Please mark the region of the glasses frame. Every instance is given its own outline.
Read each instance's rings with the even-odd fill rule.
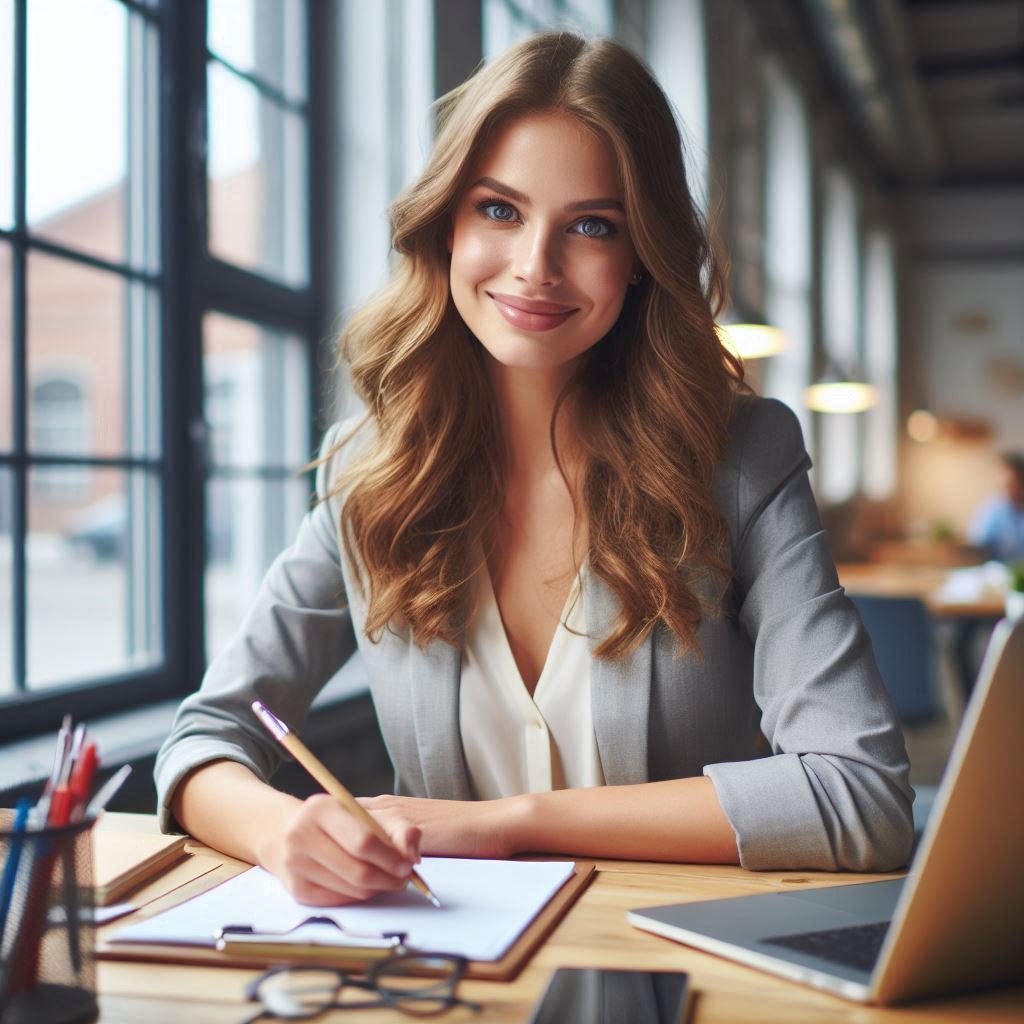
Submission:
[[[430,1017],[446,1012],[456,1006],[466,1006],[475,1012],[481,1012],[480,1004],[456,997],[455,988],[467,970],[468,960],[460,955],[444,953],[403,952],[373,963],[362,977],[325,965],[279,965],[270,968],[246,984],[245,993],[247,1000],[261,1003],[261,1011],[243,1023],[252,1024],[264,1017],[275,1019],[312,1019],[330,1010],[365,1009],[384,1005],[412,1017]],[[334,974],[336,981],[333,991],[325,990],[323,1002],[306,1014],[283,1017],[268,1005],[260,990],[267,980],[278,975],[293,973],[298,978],[305,972]],[[419,964],[421,970],[408,970],[409,976],[422,973],[424,985],[419,988],[398,991],[381,986],[380,978],[402,964]],[[340,1002],[338,996],[346,986],[372,992],[376,998],[357,1001]],[[430,1009],[415,1009],[416,1003],[428,1000],[437,1006]]]

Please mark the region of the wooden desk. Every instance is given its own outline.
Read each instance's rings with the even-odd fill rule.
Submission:
[[[1005,989],[902,1009],[884,1010],[860,1006],[706,954],[632,928],[625,921],[626,911],[639,906],[876,879],[884,876],[813,873],[753,873],[730,867],[600,862],[597,877],[535,957],[513,983],[463,982],[459,993],[484,1005],[481,1015],[460,1007],[435,1019],[453,1024],[521,1024],[529,1019],[530,1012],[553,968],[564,966],[685,970],[698,994],[691,1024],[730,1024],[760,1022],[824,1024],[845,1021],[867,1024],[907,1020],[927,1024],[945,1022],[1007,1022],[1020,1020],[1024,1011],[1024,988]],[[136,964],[104,961],[97,964],[103,1024],[238,1024],[256,1009],[243,998],[244,984],[257,973],[249,970]],[[370,1021],[382,1024],[407,1024],[410,1018],[382,1009],[355,1014],[339,1011],[317,1018],[318,1024]],[[148,816],[109,815],[101,827],[119,829],[155,829],[155,820]]]
[[[931,614],[937,618],[1002,618],[1005,608],[1005,591],[995,588],[986,588],[976,600],[954,603],[941,598],[941,590],[953,569],[916,565],[897,565],[889,563],[842,563],[836,566],[840,581],[849,594],[857,596],[880,596],[917,598],[924,602]]]

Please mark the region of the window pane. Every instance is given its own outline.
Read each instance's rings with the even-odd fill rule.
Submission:
[[[235,479],[213,478],[206,487],[206,519],[207,563],[205,577],[205,637],[207,658],[212,659],[226,644],[240,625],[243,615],[255,596],[260,580],[275,557],[290,544],[310,502],[312,488],[307,476],[296,477]]]
[[[45,254],[30,253],[28,263],[28,445],[33,453],[155,456],[159,451],[158,339],[159,335],[158,296],[150,289],[116,275]]]
[[[251,84],[216,63],[208,66],[209,142],[208,184],[209,248],[215,256],[254,271],[267,274],[297,287],[308,283],[307,236],[307,130],[305,116],[287,110],[263,96]]]
[[[11,247],[0,241],[0,451],[9,450],[12,440],[13,395],[12,332],[12,314],[13,308],[11,258],[12,254]]]
[[[868,379],[878,388],[879,402],[866,415],[864,474],[864,491],[870,498],[883,499],[891,495],[896,485],[896,450],[898,441],[897,382],[897,317],[895,265],[891,239],[885,231],[874,230],[867,241],[864,289],[864,327],[865,363]]]
[[[209,426],[211,475],[206,490],[206,652],[211,658],[235,630],[268,565],[290,541],[310,501],[311,485],[307,476],[298,474],[311,457],[309,434],[310,412],[307,349],[300,337],[217,313],[204,318],[204,415]]]
[[[155,479],[144,473],[105,468],[48,466],[35,469],[29,474],[27,572],[27,663],[29,689],[38,689],[153,665],[160,657],[158,618],[159,493]],[[64,493],[67,473],[75,473],[76,495],[72,500]]]
[[[12,522],[13,479],[11,472],[0,466],[0,699],[13,692],[13,601],[12,542],[11,538]]]
[[[28,7],[28,62],[27,215],[30,228],[49,239],[115,261],[155,268],[159,244],[154,213],[156,190],[156,102],[158,66],[156,32],[114,0],[34,0]]]
[[[214,469],[273,467],[296,473],[310,458],[309,437],[310,409],[306,347],[299,337],[225,315],[211,313],[204,318],[204,375],[205,417],[211,432],[210,456]]]
[[[848,372],[860,373],[858,307],[860,302],[858,211],[857,197],[851,180],[845,172],[835,168],[826,173],[823,221],[823,307],[826,352]],[[850,498],[856,492],[860,459],[859,442],[859,416],[852,414],[824,414],[821,425],[820,492],[827,502],[839,502]]]
[[[304,0],[208,0],[208,48],[239,70],[252,74],[282,92],[291,99],[305,99],[308,56],[306,30],[306,5]]]
[[[13,196],[13,120],[14,50],[13,46],[14,24],[14,0],[0,0],[0,227],[9,228],[13,226],[14,217]]]

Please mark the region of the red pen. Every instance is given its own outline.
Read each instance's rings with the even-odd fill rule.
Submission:
[[[96,744],[90,742],[85,747],[79,760],[75,765],[71,775],[70,786],[72,802],[70,813],[70,820],[76,822],[82,820],[91,791],[93,782],[98,766],[98,753]]]

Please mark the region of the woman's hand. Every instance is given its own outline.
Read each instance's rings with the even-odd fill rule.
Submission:
[[[420,836],[420,847],[428,854],[458,857],[489,858],[504,858],[520,852],[517,824],[520,819],[521,801],[517,797],[487,801],[455,801],[383,795],[371,798],[360,798],[359,802],[379,820],[387,830],[404,825],[414,827]]]
[[[318,906],[338,905],[364,900],[380,892],[402,889],[407,883],[414,864],[419,861],[421,829],[400,813],[375,814],[394,844],[388,845],[326,794],[318,794],[303,801],[287,821],[283,830],[269,841],[259,863],[280,879],[300,903]]]

